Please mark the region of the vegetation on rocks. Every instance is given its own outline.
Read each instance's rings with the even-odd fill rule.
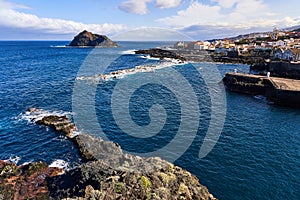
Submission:
[[[216,199],[208,191],[206,187],[201,185],[196,177],[185,170],[157,157],[146,158],[124,153],[119,145],[115,143],[106,141],[86,135],[81,135],[73,136],[71,132],[77,128],[67,116],[48,116],[38,121],[38,123],[54,127],[55,130],[63,132],[78,145],[80,153],[87,162],[75,168],[68,170],[63,173],[61,169],[53,168],[49,168],[44,162],[31,163],[26,165],[20,166],[2,161],[0,164],[0,194],[6,199],[78,199],[98,199],[102,200],[117,199],[170,199],[174,200],[179,199]]]

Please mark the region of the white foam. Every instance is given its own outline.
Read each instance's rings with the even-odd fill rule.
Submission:
[[[48,111],[41,109],[35,109],[31,111],[26,111],[25,113],[21,113],[17,118],[18,119],[25,120],[29,122],[30,123],[34,123],[44,118],[44,117],[56,115],[54,116],[65,116],[72,115],[74,114],[70,112],[60,111]]]
[[[49,47],[54,48],[66,48],[68,46],[64,45],[52,45]]]
[[[101,74],[87,77],[83,76],[78,77],[75,79],[80,81],[82,80],[94,82],[98,83],[98,81],[110,81],[114,79],[119,79],[123,78],[128,75],[132,75],[137,73],[154,72],[157,70],[168,67],[172,67],[176,65],[184,65],[188,63],[175,59],[165,59],[165,61],[163,62],[157,63],[154,65],[150,64],[137,66],[133,68],[120,70],[114,71],[107,74]]]
[[[127,54],[131,55],[135,54],[136,49],[129,49],[131,50],[126,50],[121,52],[121,54],[127,55],[125,54],[129,55]]]
[[[72,134],[72,138],[73,138],[81,134],[83,134],[79,131],[73,131]]]
[[[264,96],[262,95],[255,95],[257,96],[253,96],[257,101],[261,101],[261,102],[271,105],[275,103],[270,101]]]
[[[58,160],[55,160],[48,166],[54,168],[58,168],[66,170],[70,167],[69,166],[68,162],[65,161],[61,159],[56,159]]]
[[[25,162],[22,164],[20,165],[23,166],[28,165],[29,164],[33,162],[34,161],[28,161],[30,162]]]
[[[17,164],[21,159],[21,157],[17,156],[12,156],[8,159],[3,161]]]
[[[60,135],[52,139],[54,141],[60,141],[60,142],[68,140],[68,138],[67,137],[63,135]]]
[[[261,100],[265,100],[266,98],[262,95],[257,95],[253,97],[256,99]]]
[[[143,55],[138,57],[150,60],[160,60],[160,58],[152,57],[149,55]]]

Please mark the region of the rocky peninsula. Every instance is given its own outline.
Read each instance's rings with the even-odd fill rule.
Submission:
[[[139,50],[135,51],[135,54],[140,54],[149,55],[150,57],[162,59],[168,58],[171,59],[179,60],[183,62],[187,60],[182,56],[174,52],[168,50],[164,50],[159,48],[153,48],[151,49]]]
[[[74,47],[101,47],[105,48],[118,47],[118,44],[107,37],[108,36],[102,35],[94,34],[85,30],[83,31],[74,37],[74,38],[69,45],[69,46]]]
[[[80,199],[186,199],[216,199],[208,191],[206,187],[200,184],[198,179],[193,175],[185,170],[157,157],[145,158],[125,153],[118,144],[89,136],[84,134],[75,134],[76,127],[67,116],[49,115],[37,120],[36,118],[35,122],[46,126],[51,126],[56,130],[62,132],[77,145],[80,153],[86,162],[71,170],[63,171],[61,169],[48,167],[45,163],[40,162],[27,164],[22,166],[17,166],[14,164],[2,161],[0,163],[0,197],[7,199]],[[27,111],[34,114],[42,111],[39,109],[33,108]]]

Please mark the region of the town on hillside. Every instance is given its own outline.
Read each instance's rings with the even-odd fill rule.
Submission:
[[[286,31],[279,30],[278,28],[274,28],[272,32],[260,33],[253,33],[246,35],[233,38],[229,38],[207,41],[196,41],[190,42],[180,41],[174,44],[174,49],[187,58],[192,61],[215,61],[219,62],[242,63],[250,64],[254,68],[266,68],[269,64],[269,62],[274,60],[292,62],[300,62],[300,30]]]
[[[241,35],[234,38],[229,38],[207,41],[194,41],[190,42],[182,41],[176,42],[170,50],[177,53],[187,61],[204,62],[239,63],[250,65],[250,69],[249,74],[245,73],[238,73],[236,69],[232,72],[227,72],[222,81],[228,90],[235,92],[254,95],[264,95],[268,101],[279,105],[300,108],[300,29],[290,31],[286,30],[281,30],[274,28],[272,32],[260,33],[253,33],[245,35]]]

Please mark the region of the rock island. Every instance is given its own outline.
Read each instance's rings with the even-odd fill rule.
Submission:
[[[76,47],[101,47],[105,48],[118,47],[118,44],[107,37],[108,36],[95,34],[85,30],[83,31],[74,37],[74,38],[69,45],[69,46]]]

